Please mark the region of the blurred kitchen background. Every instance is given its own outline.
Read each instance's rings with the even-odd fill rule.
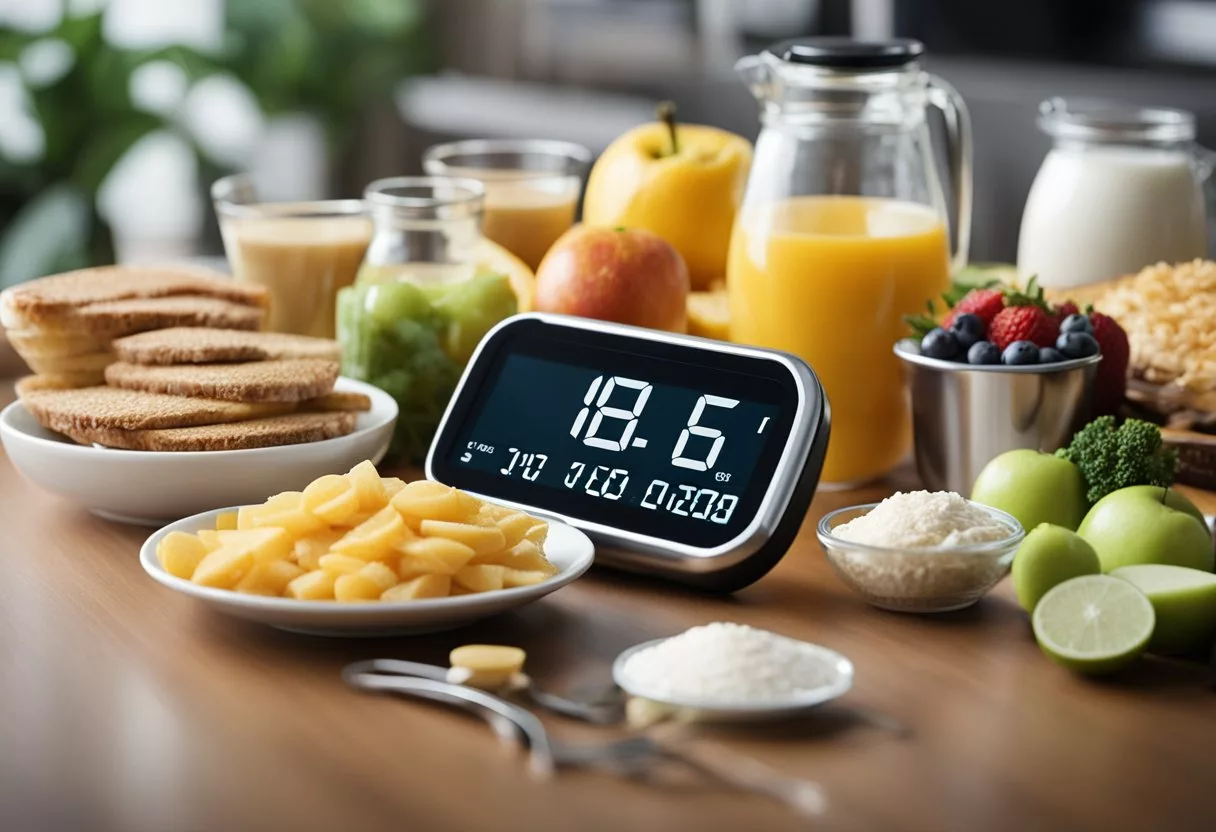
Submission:
[[[1036,106],[1050,95],[1093,96],[1188,109],[1198,116],[1200,142],[1216,147],[1216,3],[1209,0],[1019,0],[1015,4],[954,0],[233,0],[0,0],[0,284],[92,263],[217,256],[221,248],[206,194],[208,184],[226,171],[253,170],[272,200],[358,195],[363,184],[379,176],[418,172],[420,151],[437,140],[468,137],[547,137],[574,140],[598,151],[631,125],[651,119],[656,100],[674,99],[683,120],[714,124],[754,138],[758,128],[755,102],[731,70],[736,59],[777,40],[808,34],[851,34],[861,38],[916,37],[927,44],[927,66],[957,87],[970,106],[976,138],[975,207],[971,253],[976,260],[1013,261],[1023,203],[1049,142],[1035,127]]]

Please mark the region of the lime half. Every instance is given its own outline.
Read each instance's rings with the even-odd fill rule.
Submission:
[[[1127,582],[1105,575],[1085,575],[1068,580],[1049,590],[1035,607],[1032,617],[1034,633],[1043,652],[1055,662],[1078,672],[1096,674],[1114,672],[1131,663],[1143,652],[1153,633],[1156,616],[1151,603],[1142,592]]]

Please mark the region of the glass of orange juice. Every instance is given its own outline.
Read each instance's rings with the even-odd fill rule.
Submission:
[[[762,104],[762,125],[745,195],[732,232],[727,271],[731,340],[793,352],[807,361],[821,380],[831,407],[831,436],[820,482],[830,487],[851,486],[881,477],[898,465],[911,449],[911,421],[900,364],[891,348],[908,331],[903,316],[924,312],[926,302],[948,289],[951,257],[944,188],[934,165],[935,154],[926,122],[927,107],[939,107],[945,115],[957,218],[958,262],[965,262],[970,215],[970,138],[965,107],[950,87],[919,69],[920,44],[914,41],[860,42],[837,38],[811,38],[782,42],[735,65]]]
[[[260,202],[252,179],[244,173],[217,180],[211,189],[225,250],[236,280],[263,286],[269,291],[270,305],[266,330],[328,338],[335,336],[335,306],[338,290],[353,283],[372,236],[372,224],[367,207],[361,199],[296,202]]]
[[[428,149],[422,158],[427,175],[477,178],[486,187],[482,228],[484,236],[507,249],[535,270],[554,241],[572,226],[575,218],[583,180],[592,158],[591,152],[578,144],[553,140],[493,140],[479,139],[436,145]]]

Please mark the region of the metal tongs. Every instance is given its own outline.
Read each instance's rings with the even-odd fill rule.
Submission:
[[[712,752],[682,741],[683,728],[664,729],[611,742],[575,744],[551,741],[543,724],[531,711],[487,691],[448,682],[446,668],[401,660],[379,659],[350,664],[341,673],[347,684],[359,690],[396,693],[457,706],[484,719],[501,739],[520,743],[528,749],[528,769],[536,777],[550,777],[559,767],[600,769],[635,777],[646,777],[658,761],[678,761],[694,771],[730,787],[776,799],[803,816],[821,815],[827,804],[819,784],[787,776],[755,760],[723,752]],[[544,694],[550,703],[561,703],[551,710],[580,718],[584,708],[599,708]],[[542,704],[532,691],[533,701]]]

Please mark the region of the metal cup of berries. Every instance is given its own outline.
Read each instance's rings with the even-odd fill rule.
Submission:
[[[1053,308],[1045,299],[1032,279],[1025,289],[991,288],[975,289],[960,298],[940,322],[933,317],[908,319],[915,336],[897,342],[894,353],[902,360],[911,397],[916,465],[926,488],[969,494],[976,477],[991,459],[1011,449],[1028,448],[1054,452],[1096,413],[1122,400],[1126,355],[1114,358],[1124,364],[1115,390],[1101,390],[1099,368],[1103,358],[1102,340],[1095,332],[1095,323],[1103,330],[1107,325],[1097,313],[1083,313],[1071,302]]]

